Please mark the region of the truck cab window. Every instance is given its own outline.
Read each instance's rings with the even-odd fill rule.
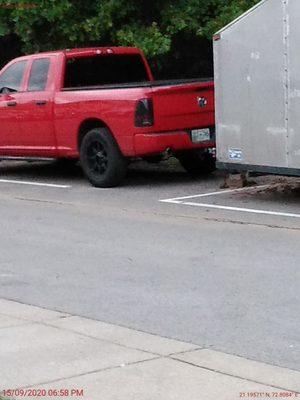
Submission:
[[[48,76],[50,64],[50,59],[48,58],[44,58],[42,59],[34,60],[32,66],[30,74],[29,82],[28,87],[28,91],[43,91],[45,90],[47,86]]]
[[[4,71],[0,76],[0,93],[9,92],[16,92],[20,91],[26,66],[27,65],[27,61],[23,60],[25,61],[19,61],[13,64]]]
[[[141,56],[136,54],[132,55],[102,55],[93,57],[79,58],[75,58],[67,60],[64,88],[77,87],[100,86],[102,85],[111,84],[133,83],[138,82],[149,81],[149,77],[145,65]]]

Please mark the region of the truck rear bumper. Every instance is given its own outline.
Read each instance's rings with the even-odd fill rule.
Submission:
[[[139,156],[159,154],[164,152],[168,149],[170,149],[174,152],[184,150],[204,148],[211,148],[215,147],[215,142],[214,140],[197,143],[193,143],[189,133],[185,131],[175,131],[177,132],[159,133],[154,133],[136,134],[134,137],[135,154],[139,157]]]

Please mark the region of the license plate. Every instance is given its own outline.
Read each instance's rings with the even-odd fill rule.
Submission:
[[[203,142],[210,141],[210,129],[208,128],[204,128],[206,129],[196,129],[191,131],[191,138],[193,143],[198,143]]]

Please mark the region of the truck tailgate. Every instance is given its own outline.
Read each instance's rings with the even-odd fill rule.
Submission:
[[[156,131],[174,131],[213,126],[215,122],[214,115],[214,84],[210,81],[202,82],[177,85],[173,85],[161,87],[152,86],[152,93],[154,108],[154,122]]]

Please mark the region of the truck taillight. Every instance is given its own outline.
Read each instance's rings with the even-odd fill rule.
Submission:
[[[145,127],[152,126],[154,123],[153,107],[153,103],[152,99],[143,99],[139,100],[136,107],[135,118],[135,126],[138,127]]]

